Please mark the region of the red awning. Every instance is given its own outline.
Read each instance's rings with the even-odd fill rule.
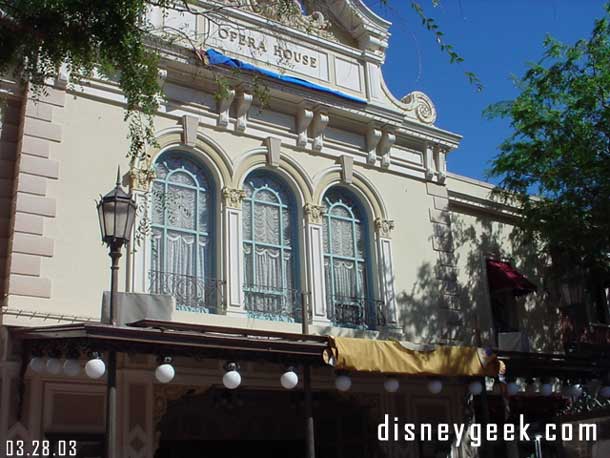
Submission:
[[[489,285],[491,292],[511,290],[515,296],[521,296],[536,291],[537,287],[532,283],[509,263],[495,260],[487,259],[487,273]]]

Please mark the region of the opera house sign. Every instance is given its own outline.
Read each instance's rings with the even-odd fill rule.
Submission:
[[[263,63],[268,64],[306,76],[329,82],[328,55],[317,50],[290,42],[285,39],[242,27],[236,24],[221,24],[209,22],[210,32],[207,42],[209,47],[232,52]]]

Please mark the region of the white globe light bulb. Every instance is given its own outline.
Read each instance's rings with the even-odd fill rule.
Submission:
[[[434,394],[438,394],[442,391],[443,387],[443,383],[439,380],[431,380],[428,384],[428,389],[430,393]]]
[[[241,383],[241,375],[235,370],[231,370],[226,372],[223,376],[222,381],[224,386],[228,389],[236,389]]]
[[[553,392],[553,388],[552,384],[548,383],[545,383],[541,385],[540,391],[542,395],[546,397],[550,396]]]
[[[63,368],[63,372],[67,375],[73,377],[79,375],[81,369],[79,360],[75,359],[67,359],[64,363]]]
[[[170,382],[174,379],[175,375],[175,369],[170,363],[165,363],[158,366],[155,371],[155,378],[161,383],[165,384]]]
[[[347,391],[351,388],[352,384],[351,378],[347,375],[340,375],[336,377],[335,382],[336,389],[342,392],[346,392]]]
[[[481,382],[479,381],[474,381],[470,383],[468,388],[470,393],[474,395],[479,395],[481,394],[483,390],[483,386]]]
[[[57,375],[61,372],[62,366],[62,365],[59,359],[55,358],[48,358],[46,364],[46,368],[47,372],[53,375]]]
[[[106,369],[105,364],[101,359],[97,358],[93,358],[86,363],[85,367],[85,371],[88,377],[94,379],[98,379],[102,377],[105,373]]]
[[[387,378],[384,382],[384,388],[387,392],[392,393],[394,393],[398,391],[400,385],[398,379],[397,379],[393,377],[389,377],[391,378]]]
[[[298,382],[298,375],[292,370],[288,370],[282,374],[280,378],[280,382],[282,387],[289,390],[292,389],[297,386]]]
[[[46,366],[46,362],[44,358],[40,357],[33,357],[31,360],[29,365],[32,370],[37,373],[41,373],[45,368]]]

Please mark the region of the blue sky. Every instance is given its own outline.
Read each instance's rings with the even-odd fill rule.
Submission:
[[[383,69],[386,82],[395,96],[399,98],[414,90],[421,90],[431,97],[437,109],[437,126],[463,135],[462,145],[448,156],[449,171],[483,180],[490,161],[498,152],[498,145],[511,133],[507,120],[485,120],[481,114],[485,107],[494,102],[513,98],[518,94],[509,76],[524,74],[527,62],[537,61],[543,53],[542,42],[547,33],[568,44],[589,36],[595,19],[603,16],[603,0],[441,0],[440,7],[434,8],[431,0],[419,0],[428,15],[436,20],[446,39],[466,61],[462,65],[450,64],[447,55],[441,52],[432,34],[423,27],[409,0],[388,0],[388,6],[381,6],[378,0],[365,0],[377,13],[393,22],[390,45]],[[475,72],[484,86],[483,92],[477,92],[464,75],[466,70]]]

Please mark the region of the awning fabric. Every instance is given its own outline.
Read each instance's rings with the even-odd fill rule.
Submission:
[[[487,273],[488,281],[491,292],[511,290],[515,296],[521,296],[536,291],[537,287],[532,283],[509,263],[506,262],[488,259],[486,262],[487,266]]]
[[[334,95],[341,98],[357,103],[366,104],[366,100],[320,85],[308,81],[297,77],[287,75],[283,75],[248,63],[234,58],[231,58],[211,48],[204,52],[209,65],[220,65],[235,69],[257,73],[273,79],[287,83],[296,85],[321,92]]]
[[[410,375],[465,376],[497,376],[501,370],[501,365],[494,355],[487,354],[485,350],[474,347],[454,346],[439,346],[430,351],[419,351],[408,349],[398,341],[380,340],[339,337],[331,337],[329,349],[325,354],[326,362],[334,365],[335,369],[350,371]]]

